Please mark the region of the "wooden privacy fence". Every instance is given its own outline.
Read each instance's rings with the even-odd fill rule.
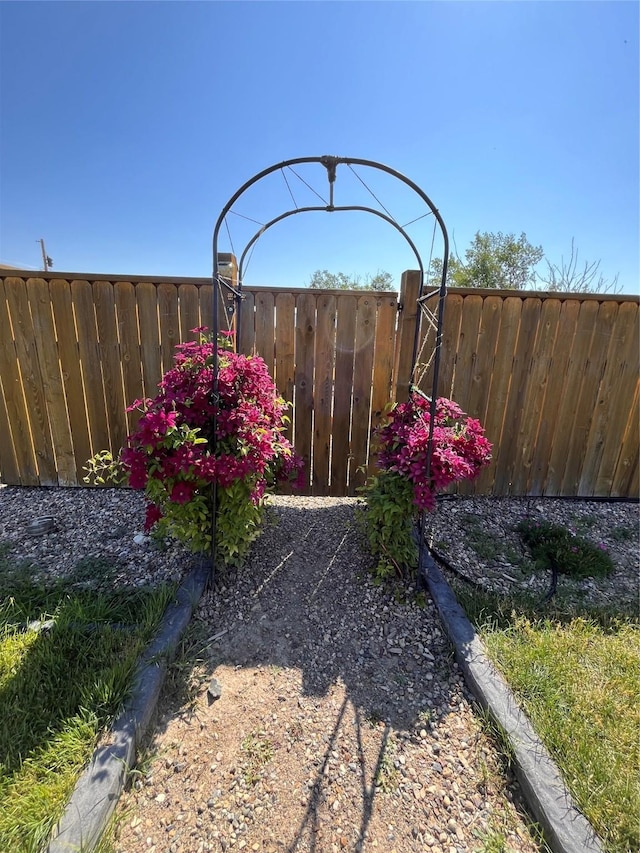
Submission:
[[[584,495],[638,497],[638,375],[639,371],[638,298],[455,289],[447,295],[439,393],[451,397],[483,423],[494,446],[494,462],[466,492],[526,495]],[[190,329],[211,324],[212,291],[209,279],[116,278],[57,273],[40,276],[15,270],[0,274],[0,479],[8,485],[81,485],[84,463],[98,449],[119,450],[135,421],[124,410],[134,399],[153,395],[163,372],[171,366],[175,343],[193,338]],[[307,462],[307,492],[320,495],[351,495],[364,480],[369,458],[371,432],[388,400],[406,397],[416,316],[417,272],[404,273],[400,294],[386,293],[248,288],[242,304],[241,351],[259,353],[269,366],[281,394],[294,403],[288,433]],[[422,387],[431,387],[428,370]]]

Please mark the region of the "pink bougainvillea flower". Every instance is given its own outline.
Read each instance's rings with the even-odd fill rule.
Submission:
[[[173,367],[164,374],[154,398],[136,400],[128,410],[141,413],[136,425],[119,457],[131,487],[145,490],[149,503],[145,524],[152,526],[161,520],[162,532],[190,541],[195,550],[206,550],[210,543],[208,513],[203,511],[214,492],[208,487],[215,482],[222,489],[231,489],[240,481],[248,488],[236,490],[258,508],[268,486],[283,479],[291,481],[301,474],[302,461],[284,435],[287,404],[280,398],[263,359],[238,354],[206,338],[206,327],[191,330],[200,338],[177,345]],[[214,377],[213,364],[216,347],[219,361],[217,395],[213,396]]]
[[[194,492],[194,488],[192,484],[184,482],[178,482],[173,487],[170,493],[170,500],[175,503],[180,504],[185,504],[189,502],[193,496]]]
[[[414,487],[414,500],[419,509],[428,510],[435,506],[435,494],[453,482],[474,478],[491,459],[491,443],[485,438],[481,423],[476,419],[467,417],[456,403],[445,398],[439,398],[436,402],[432,437],[433,451],[428,465],[428,448],[431,422],[431,401],[414,392],[406,402],[396,406],[389,414],[387,421],[378,431],[379,451],[378,462],[379,468],[399,473],[407,477]]]
[[[148,503],[146,509],[144,527],[144,531],[148,533],[163,516],[161,509],[153,503]]]

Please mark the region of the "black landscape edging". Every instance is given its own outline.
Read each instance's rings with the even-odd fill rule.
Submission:
[[[190,572],[178,589],[175,600],[166,610],[157,634],[145,652],[137,669],[131,695],[124,709],[113,724],[110,742],[96,750],[89,765],[79,778],[66,809],[56,825],[44,853],[89,853],[99,840],[122,792],[127,774],[135,762],[136,750],[154,712],[169,664],[173,657],[178,643],[205,588],[210,570],[209,565],[201,565]]]
[[[577,807],[563,781],[559,771],[502,676],[488,658],[484,646],[439,568],[424,548],[419,573],[426,583],[437,608],[441,620],[455,648],[456,657],[468,684],[480,705],[486,709],[505,735],[513,751],[515,772],[533,816],[541,826],[545,840],[555,853],[603,853],[603,846],[591,825]]]

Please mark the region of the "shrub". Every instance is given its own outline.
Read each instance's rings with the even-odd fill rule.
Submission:
[[[278,395],[263,359],[233,353],[222,339],[215,343],[199,328],[199,340],[176,346],[175,366],[164,375],[155,398],[135,401],[127,410],[141,412],[136,428],[115,460],[105,451],[89,460],[85,482],[127,484],[135,489],[143,489],[148,500],[144,529],[177,538],[197,552],[210,552],[212,541],[211,527],[214,482],[217,486],[216,556],[228,563],[239,562],[261,530],[264,494],[279,481],[296,478],[302,463],[283,434],[287,405]],[[213,399],[214,345],[218,355],[217,400]],[[212,446],[215,417],[215,452]]]
[[[533,559],[539,568],[551,570],[555,567],[558,572],[577,578],[592,577],[605,577],[613,571],[614,565],[609,554],[604,545],[596,545],[572,532],[564,526],[541,520],[526,518],[517,525],[516,529],[525,545],[529,550]]]
[[[379,474],[369,479],[361,491],[367,506],[366,525],[370,548],[379,561],[374,574],[380,580],[415,568],[417,551],[412,535],[414,522],[421,511],[434,509],[436,494],[451,483],[475,477],[491,458],[491,447],[478,420],[469,417],[451,399],[439,398],[436,402],[431,457],[429,464],[430,401],[415,390],[406,402],[392,407],[387,416],[388,420],[377,432]]]

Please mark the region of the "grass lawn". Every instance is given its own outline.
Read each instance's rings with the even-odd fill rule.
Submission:
[[[47,586],[38,575],[37,567],[10,562],[0,544],[0,801],[0,850],[15,853],[37,853],[63,810],[81,770],[90,758],[98,738],[115,717],[130,688],[138,657],[152,636],[174,589],[115,591],[110,582],[113,568],[99,560],[80,561],[72,578]]]
[[[532,721],[534,727],[558,765],[575,800],[611,853],[629,853],[640,849],[640,624],[630,615],[617,616],[603,610],[567,612],[550,605],[542,612],[525,599],[500,599],[468,592],[457,587],[457,595],[479,632],[493,660],[502,672]]]

